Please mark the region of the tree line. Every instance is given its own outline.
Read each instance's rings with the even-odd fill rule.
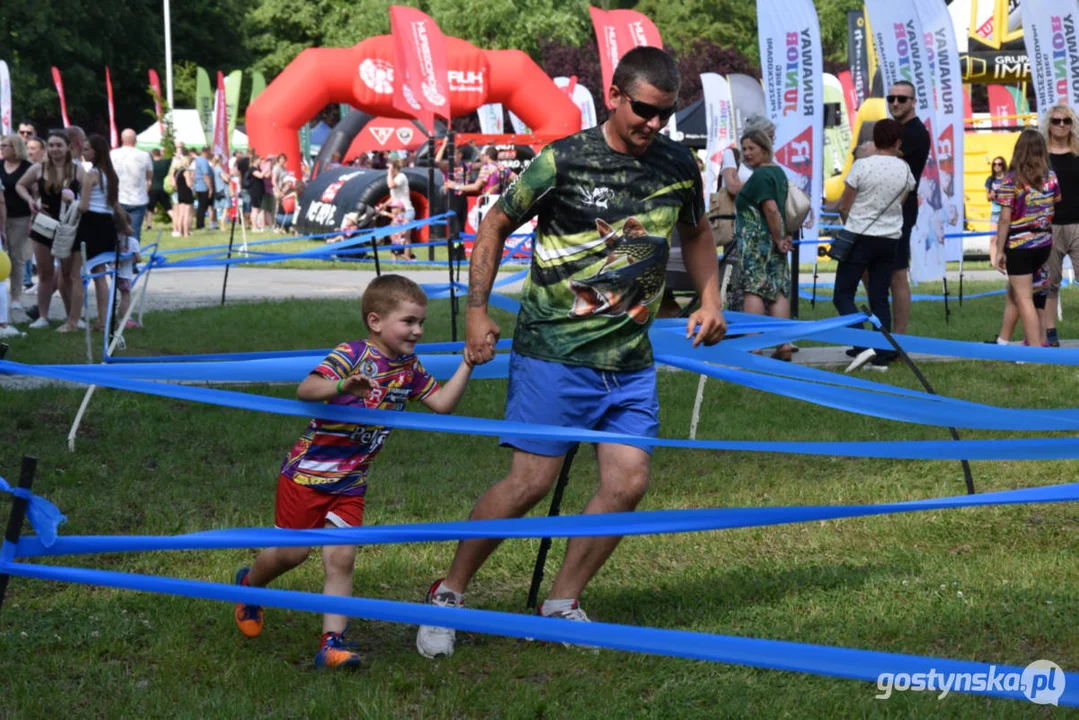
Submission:
[[[597,109],[601,108],[598,52],[586,0],[305,0],[191,0],[172,4],[171,23],[176,107],[194,107],[195,67],[202,66],[214,77],[217,71],[245,70],[241,116],[249,95],[250,71],[261,70],[269,81],[307,47],[349,47],[371,36],[390,33],[388,9],[391,4],[412,4],[431,15],[447,35],[463,38],[482,48],[524,50],[550,75],[575,75],[596,95]],[[0,4],[0,36],[10,39],[0,50],[11,71],[15,121],[29,117],[45,128],[60,124],[59,103],[49,70],[54,65],[62,72],[69,118],[92,131],[105,131],[109,125],[103,68],[110,66],[118,127],[144,127],[153,121],[152,104],[147,94],[149,68],[155,68],[165,83],[163,10],[161,0],[98,0],[75,7],[65,0],[3,0]],[[633,8],[651,17],[682,68],[684,83],[680,101],[685,104],[700,98],[699,72],[758,74],[759,56],[755,4],[730,0],[592,0],[607,9]],[[816,0],[827,67],[846,63],[846,10],[862,7],[860,0]],[[324,120],[336,121],[336,109],[326,108]]]

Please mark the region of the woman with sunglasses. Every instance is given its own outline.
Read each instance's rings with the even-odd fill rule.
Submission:
[[[1045,140],[1037,130],[1027,129],[1021,133],[1013,152],[1012,170],[1007,176],[997,196],[1002,209],[995,243],[991,248],[991,258],[995,267],[1008,276],[1008,302],[1014,303],[1023,326],[1026,346],[1043,345],[1043,330],[1038,310],[1045,308],[1045,295],[1035,296],[1035,279],[1046,274],[1041,271],[1049,259],[1053,238],[1051,229],[1056,205],[1062,200],[1056,175],[1050,167]],[[1000,340],[1007,340],[1003,333],[1009,329],[1007,311]]]
[[[1079,270],[1079,119],[1070,106],[1061,104],[1050,108],[1043,122],[1042,133],[1048,145],[1049,161],[1060,185],[1061,198],[1056,205],[1052,225],[1053,242],[1048,264],[1049,282],[1046,316],[1048,344],[1053,347],[1059,347],[1058,333],[1055,326],[1059,292],[1063,271],[1063,260],[1066,255],[1071,258],[1073,266]]]
[[[991,175],[986,180],[985,184],[987,199],[991,204],[991,213],[990,232],[996,232],[1000,214],[1000,206],[997,202],[997,195],[1006,175],[1008,171],[1007,161],[1002,157],[999,156],[993,159]]]
[[[785,206],[789,182],[784,171],[773,160],[773,143],[768,134],[760,129],[744,132],[741,141],[743,161],[754,171],[736,196],[736,216],[734,236],[739,249],[739,285],[744,297],[744,312],[787,319],[789,316],[790,273],[788,267],[787,254],[791,247],[791,238],[780,210]],[[772,358],[789,361],[794,348],[786,342],[774,351]]]

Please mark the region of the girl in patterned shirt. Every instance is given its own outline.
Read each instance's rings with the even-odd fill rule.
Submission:
[[[1029,128],[1020,135],[1013,156],[1012,167],[996,195],[1001,211],[995,242],[991,247],[991,261],[998,270],[1008,275],[1008,302],[1013,303],[1023,324],[1025,344],[1035,346],[1044,344],[1045,330],[1034,301],[1044,310],[1045,295],[1034,296],[1034,276],[1040,275],[1049,258],[1052,242],[1051,224],[1055,206],[1062,199],[1056,175],[1049,167],[1047,144],[1038,131]]]

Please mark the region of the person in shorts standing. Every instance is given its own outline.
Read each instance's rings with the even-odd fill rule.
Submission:
[[[1050,108],[1044,119],[1042,132],[1048,144],[1049,161],[1060,185],[1061,199],[1056,205],[1052,223],[1053,242],[1048,264],[1049,280],[1045,318],[1047,325],[1047,343],[1053,347],[1059,347],[1059,336],[1056,328],[1057,306],[1063,274],[1063,261],[1065,256],[1070,257],[1074,271],[1079,271],[1079,119],[1069,105],[1057,105]]]

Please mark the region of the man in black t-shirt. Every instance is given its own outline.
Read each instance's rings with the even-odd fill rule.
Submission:
[[[915,190],[908,195],[903,205],[903,219],[902,234],[897,247],[896,261],[891,283],[894,324],[893,331],[897,334],[905,334],[908,327],[911,303],[911,294],[908,275],[910,263],[910,236],[918,215],[918,184],[929,155],[931,139],[925,126],[916,114],[916,98],[914,86],[906,81],[898,81],[891,87],[887,96],[889,112],[895,120],[904,125],[901,148],[902,156],[909,166],[916,183]]]
[[[1048,264],[1049,278],[1049,288],[1045,316],[1047,323],[1047,341],[1050,346],[1059,347],[1059,339],[1055,325],[1063,261],[1066,255],[1070,257],[1074,268],[1079,269],[1079,122],[1074,111],[1067,105],[1056,105],[1048,110],[1042,131],[1047,140],[1050,164],[1058,179],[1062,200],[1055,207],[1055,213],[1052,221],[1053,245]]]

